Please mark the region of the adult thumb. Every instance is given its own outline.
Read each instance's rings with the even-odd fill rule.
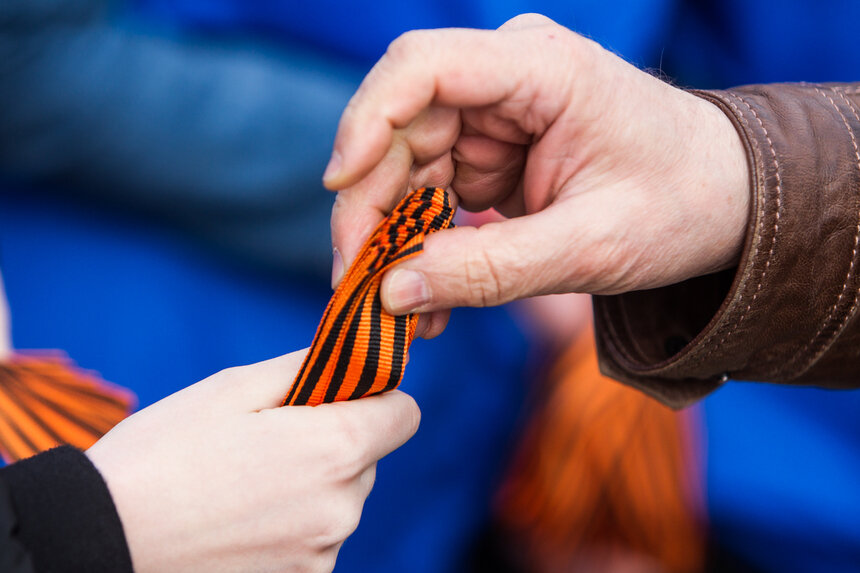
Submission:
[[[481,227],[460,227],[436,233],[427,237],[421,254],[389,270],[383,278],[380,291],[383,305],[388,312],[396,315],[411,312],[425,312],[463,306],[494,306],[516,299],[556,291],[565,278],[557,262],[567,256],[564,248],[542,226],[543,212],[524,217],[488,224]]]

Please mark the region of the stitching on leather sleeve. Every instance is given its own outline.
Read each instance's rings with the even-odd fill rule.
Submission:
[[[838,335],[844,328],[848,319],[856,309],[858,302],[857,292],[849,288],[849,284],[857,263],[858,248],[860,248],[860,213],[858,213],[858,223],[855,231],[851,262],[837,301],[831,307],[827,317],[823,322],[816,333],[794,358],[782,369],[785,373],[793,364],[798,362],[801,356],[817,342],[827,326],[831,325],[835,319],[840,304],[849,292],[855,297],[849,312],[837,320],[836,328],[825,343],[806,360],[806,364],[793,377],[799,376],[811,368]],[[860,149],[855,135],[845,115],[833,99],[819,88],[815,87],[816,92],[827,100],[840,116],[850,137],[853,146],[858,168],[860,171]],[[840,96],[848,106],[855,118],[860,125],[860,117],[855,107],[845,96],[835,89],[831,88],[832,92]]]
[[[774,169],[776,182],[776,212],[773,232],[765,264],[758,278],[754,292],[739,318],[730,327],[716,345],[714,345],[695,362],[699,363],[704,362],[715,350],[721,347],[725,342],[737,329],[743,323],[760,292],[766,275],[770,265],[775,248],[776,238],[782,210],[782,180],[780,174],[779,165],[773,142],[763,122],[752,106],[737,94],[730,94],[743,104],[756,120],[768,143]],[[758,256],[764,222],[765,217],[761,217],[756,242],[750,258],[753,262]],[[736,105],[727,98],[727,102],[742,119],[744,117]],[[763,159],[757,146],[755,152],[763,166]],[[739,295],[738,304],[742,303],[744,294],[740,291]]]

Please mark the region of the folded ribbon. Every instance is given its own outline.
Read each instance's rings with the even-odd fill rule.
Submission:
[[[394,317],[383,309],[378,292],[383,274],[391,267],[422,252],[425,235],[450,227],[453,216],[453,208],[445,191],[440,188],[422,188],[413,192],[401,201],[384,221],[380,223],[362,248],[330,300],[306,358],[282,405],[310,405],[354,399],[395,389],[401,381],[409,345],[413,339],[418,318],[417,313]]]

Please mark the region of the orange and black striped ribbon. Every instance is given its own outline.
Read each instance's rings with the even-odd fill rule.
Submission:
[[[354,399],[391,390],[398,386],[402,378],[407,353],[415,332],[418,314],[394,316],[383,310],[379,294],[380,283],[383,275],[389,268],[422,252],[425,235],[450,227],[454,211],[446,192],[440,188],[421,188],[411,193],[398,204],[386,219],[381,222],[364,245],[330,300],[306,358],[282,405],[312,405]]]
[[[599,371],[593,333],[589,326],[557,360],[542,390],[540,403],[532,415],[498,498],[497,518],[505,533],[505,547],[533,572],[644,570],[671,573],[693,573],[703,570],[706,538],[699,473],[691,438],[692,431],[690,414],[673,411],[640,392],[603,376]]]
[[[0,454],[6,463],[11,463],[59,445],[68,444],[85,450],[132,411],[135,399],[130,391],[106,382],[93,373],[79,369],[62,352],[42,352],[36,355],[17,354],[0,363]]]

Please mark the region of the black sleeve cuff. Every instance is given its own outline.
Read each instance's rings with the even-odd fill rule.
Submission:
[[[133,571],[131,559],[120,520],[105,482],[95,467],[83,452],[68,446],[63,446],[16,463],[0,470],[0,477],[6,482],[18,523],[17,538],[30,554],[37,572],[85,571],[91,573],[120,573]]]

